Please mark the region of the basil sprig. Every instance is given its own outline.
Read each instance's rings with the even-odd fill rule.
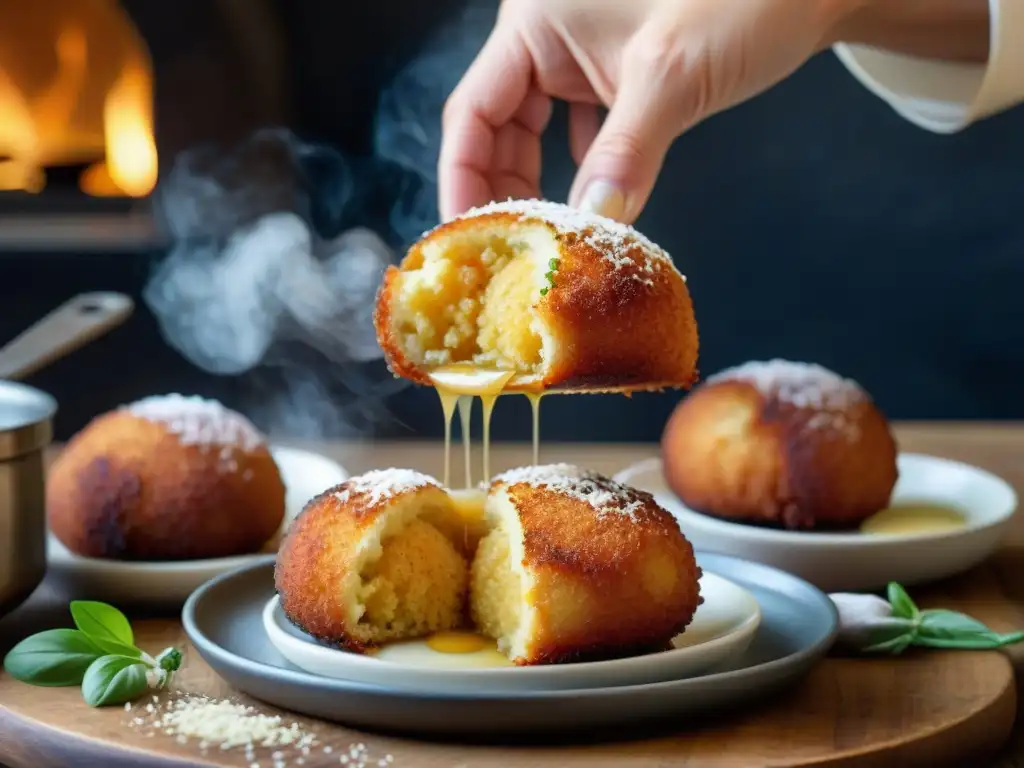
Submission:
[[[884,632],[884,639],[880,637],[862,649],[867,652],[898,654],[910,646],[950,649],[981,650],[993,649],[1024,641],[1024,631],[1005,634],[995,632],[979,621],[959,612],[943,609],[920,610],[900,584],[894,582],[888,585],[887,598],[891,608],[891,616],[899,622],[890,624]]]
[[[84,700],[92,707],[120,704],[133,700],[152,688],[163,688],[180,666],[182,658],[180,651],[170,647],[154,658],[135,645],[133,632],[127,618],[117,609],[104,603],[92,601],[72,601],[69,609],[77,629],[52,629],[35,634],[18,643],[6,656],[3,664],[5,671],[17,680],[31,685],[53,687],[81,686]]]

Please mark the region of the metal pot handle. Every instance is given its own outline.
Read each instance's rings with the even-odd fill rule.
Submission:
[[[82,293],[51,312],[0,349],[0,379],[18,379],[26,377],[68,353],[75,350],[124,322],[133,313],[134,303],[130,297],[123,294],[110,292]]]

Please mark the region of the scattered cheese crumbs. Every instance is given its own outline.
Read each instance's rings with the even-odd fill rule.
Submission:
[[[226,449],[228,462],[232,457],[232,449],[251,451],[265,444],[264,437],[250,421],[240,414],[227,408],[217,401],[196,396],[185,396],[177,394],[146,397],[127,406],[127,410],[137,417],[161,424],[184,445],[194,445],[205,449],[220,447],[222,460]]]
[[[166,710],[154,721],[154,726],[185,738],[198,738],[207,743],[216,743],[222,750],[243,745],[249,753],[256,745],[267,747],[282,745],[306,745],[315,742],[315,736],[300,729],[297,723],[285,727],[281,717],[261,714],[251,707],[225,700],[215,700],[202,696],[187,695],[171,701]]]
[[[596,510],[599,516],[618,513],[637,521],[636,513],[644,508],[644,501],[638,498],[635,490],[600,474],[573,465],[560,463],[546,465],[521,467],[509,470],[496,476],[492,485],[509,485],[526,484],[533,487],[550,489],[586,503]]]
[[[335,495],[340,502],[345,503],[355,496],[369,494],[368,503],[373,505],[407,491],[428,486],[441,487],[436,479],[416,471],[408,469],[388,468],[389,469],[373,470],[361,475],[351,478],[341,485]]]
[[[228,700],[219,700],[204,696],[185,694],[167,700],[148,720],[136,716],[130,724],[148,724],[152,730],[146,733],[147,738],[159,733],[175,737],[176,742],[185,745],[192,739],[198,740],[198,747],[205,756],[208,748],[217,747],[221,750],[243,748],[246,765],[285,768],[290,765],[304,765],[312,747],[320,746],[315,733],[304,729],[296,722],[286,723],[281,716],[263,714],[254,707]],[[360,742],[342,747],[341,761],[352,768],[391,765],[393,756],[372,757],[364,744]],[[273,749],[265,760],[256,751],[260,749]],[[336,748],[330,745],[323,745],[323,754],[331,754]]]

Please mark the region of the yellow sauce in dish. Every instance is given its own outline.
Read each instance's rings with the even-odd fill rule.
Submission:
[[[492,644],[490,640],[476,633],[470,632],[447,631],[437,633],[429,637],[426,641],[427,646],[437,652],[454,654],[469,653],[474,653],[485,649]]]
[[[422,639],[389,643],[371,650],[367,655],[371,655],[383,661],[437,669],[468,669],[497,668],[514,666],[508,658],[498,650],[495,641],[472,631],[447,631],[437,633]]]
[[[861,526],[860,531],[865,534],[878,535],[902,535],[927,533],[956,530],[966,526],[966,519],[963,513],[951,508],[927,503],[909,503],[896,505],[882,510],[866,520]]]

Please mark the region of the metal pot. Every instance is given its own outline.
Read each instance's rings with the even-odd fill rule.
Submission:
[[[56,309],[0,350],[0,619],[23,601],[37,588],[45,575],[47,527],[46,522],[44,451],[52,442],[54,416],[57,410],[57,401],[46,393],[13,380],[27,375],[88,342],[124,321],[134,309],[130,297],[115,293],[90,293],[80,295]]]

